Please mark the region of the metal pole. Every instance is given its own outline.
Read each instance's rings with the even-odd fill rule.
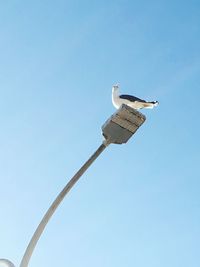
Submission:
[[[96,151],[86,162],[79,170],[71,179],[57,197],[52,204],[44,216],[37,228],[31,239],[22,259],[20,266],[21,267],[27,267],[35,247],[47,224],[54,213],[66,195],[79,179],[83,174],[104,150],[108,145],[108,144],[105,140]]]
[[[0,259],[0,265],[3,267],[3,266],[8,267],[15,267],[13,263],[10,261],[6,259]]]
[[[88,168],[110,143],[117,144],[122,144],[127,142],[130,138],[138,129],[144,122],[146,118],[143,114],[128,106],[123,104],[118,111],[111,116],[102,127],[102,132],[105,139],[103,143],[89,159],[72,178],[67,184],[57,197],[48,210],[37,228],[25,252],[21,262],[20,267],[27,267],[29,263],[31,257],[36,245],[46,226],[48,222],[66,195],[79,179]],[[13,263],[6,259],[0,259],[0,264],[4,264],[8,267],[15,267]]]

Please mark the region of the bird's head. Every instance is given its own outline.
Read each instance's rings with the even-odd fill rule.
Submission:
[[[115,93],[113,92],[118,92],[119,90],[119,86],[118,85],[114,85],[112,88],[112,92]]]

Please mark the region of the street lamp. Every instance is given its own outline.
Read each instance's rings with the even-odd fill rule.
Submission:
[[[27,267],[35,247],[47,224],[54,213],[66,195],[79,179],[83,174],[96,159],[104,150],[108,145],[112,143],[117,144],[122,144],[127,142],[130,138],[138,129],[142,125],[146,119],[144,115],[136,110],[128,106],[123,104],[105,123],[102,127],[102,133],[105,139],[99,147],[94,153],[71,179],[59,194],[54,201],[46,213],[38,226],[29,243],[27,247],[21,262],[20,267]],[[8,260],[4,259],[0,259],[0,264],[5,264],[2,266],[15,267],[13,263]]]
[[[132,108],[124,104],[123,104],[118,111],[111,116],[105,123],[102,127],[102,132],[105,139],[108,144],[112,143],[117,144],[122,144],[127,142],[130,138],[138,129],[144,122],[146,118],[143,114]]]

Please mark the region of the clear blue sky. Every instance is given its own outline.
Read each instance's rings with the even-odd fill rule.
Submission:
[[[92,166],[66,198],[50,222],[37,246],[30,263],[30,267],[59,266],[86,267],[133,267],[199,267],[200,231],[200,173],[199,169],[200,151],[199,139],[200,133],[199,118],[200,76],[200,3],[196,0],[185,1],[175,0],[100,1],[48,0],[39,1],[12,0],[0,2],[0,213],[0,258],[5,257],[10,259],[18,266],[27,245],[34,231],[50,204],[75,172],[102,142],[100,127],[115,110],[111,103],[111,86],[119,82],[122,93],[129,93],[145,99],[160,101],[160,105],[153,110],[144,111],[147,121],[132,139],[124,146],[111,145]]]

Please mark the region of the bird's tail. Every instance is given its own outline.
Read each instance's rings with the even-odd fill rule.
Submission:
[[[151,103],[155,106],[156,106],[160,103],[157,101],[152,101]]]
[[[151,109],[159,104],[159,102],[157,101],[153,101],[151,102],[146,102],[144,105],[145,108],[150,108]]]

